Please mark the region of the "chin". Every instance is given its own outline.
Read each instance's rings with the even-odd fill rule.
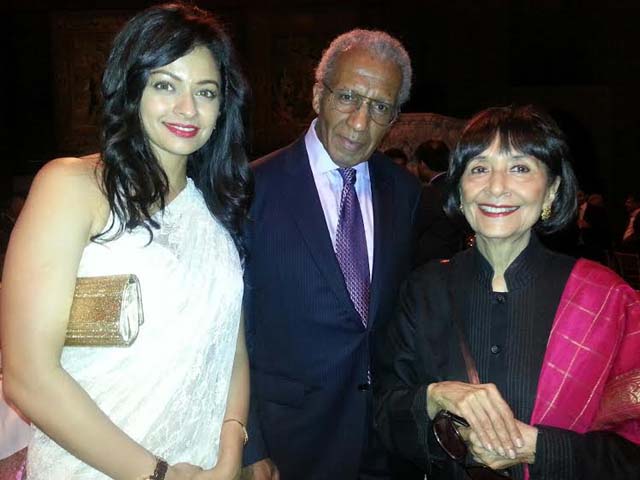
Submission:
[[[174,149],[173,147],[173,152],[178,155],[186,155],[186,156],[190,155],[200,149],[203,145],[199,144],[195,144],[187,145],[181,144],[183,145],[176,145]]]
[[[526,233],[531,233],[531,230],[524,232],[519,231],[499,232],[492,232],[489,234],[483,234],[477,231],[476,234],[484,239],[489,242],[499,242],[501,241],[507,243],[511,242],[520,241],[528,234]]]
[[[506,239],[518,236],[518,232],[513,231],[497,230],[486,231],[480,230],[475,231],[476,235],[480,236],[488,240]]]

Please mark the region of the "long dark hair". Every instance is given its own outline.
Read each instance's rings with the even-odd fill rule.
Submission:
[[[242,112],[247,92],[247,86],[229,38],[215,17],[209,12],[190,5],[174,3],[155,6],[141,12],[129,21],[115,39],[102,80],[104,107],[102,135],[103,188],[114,216],[120,220],[118,229],[114,230],[114,224],[95,238],[107,240],[121,235],[124,230],[144,225],[153,239],[153,230],[158,227],[149,210],[158,205],[164,210],[166,196],[169,190],[168,179],[150,147],[139,118],[140,101],[151,70],[169,64],[187,54],[197,46],[204,46],[210,50],[221,74],[221,98],[220,113],[215,130],[205,145],[188,157],[187,172],[202,193],[209,211],[228,229],[242,257],[244,253],[241,233],[252,195],[253,182],[244,147],[245,138]]]
[[[565,136],[551,116],[539,108],[531,105],[488,108],[478,113],[471,118],[465,127],[452,153],[447,179],[447,192],[445,198],[444,209],[451,216],[459,215],[460,197],[459,186],[461,178],[469,161],[487,149],[498,135],[501,148],[507,151],[511,148],[537,159],[546,166],[549,186],[559,177],[561,181],[551,206],[552,214],[549,219],[538,221],[534,227],[539,233],[553,233],[567,226],[575,215],[576,209],[577,181],[571,165],[570,153]]]

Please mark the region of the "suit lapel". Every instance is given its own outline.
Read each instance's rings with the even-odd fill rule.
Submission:
[[[285,174],[289,176],[288,180],[282,183],[283,193],[287,198],[286,204],[314,261],[329,285],[341,302],[351,303],[341,270],[337,261],[310,166],[303,136],[292,145],[284,167]]]
[[[372,196],[372,204],[374,215],[374,251],[373,270],[370,293],[369,328],[377,317],[380,305],[382,292],[388,287],[383,282],[387,276],[389,258],[393,253],[393,244],[392,240],[393,228],[393,193],[392,182],[380,161],[376,161],[377,155],[375,152],[369,162]]]

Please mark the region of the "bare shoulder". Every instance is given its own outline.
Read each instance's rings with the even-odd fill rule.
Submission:
[[[74,183],[79,186],[91,187],[92,182],[97,187],[96,169],[99,168],[99,157],[88,156],[86,157],[63,157],[52,160],[45,164],[36,175],[36,181],[43,181],[55,183],[61,182],[65,184],[70,183]]]
[[[65,157],[52,160],[43,166],[34,179],[27,202],[64,208],[71,214],[90,219],[92,234],[98,233],[107,221],[109,206],[100,186],[101,163],[98,153],[84,157]]]

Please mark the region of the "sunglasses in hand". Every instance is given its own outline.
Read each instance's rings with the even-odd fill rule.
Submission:
[[[432,422],[433,432],[437,441],[440,446],[451,459],[461,464],[465,470],[466,473],[471,480],[503,480],[509,477],[483,465],[465,465],[465,458],[468,452],[468,448],[463,438],[458,430],[458,426],[470,428],[469,424],[465,419],[446,410],[440,410],[436,415]]]

